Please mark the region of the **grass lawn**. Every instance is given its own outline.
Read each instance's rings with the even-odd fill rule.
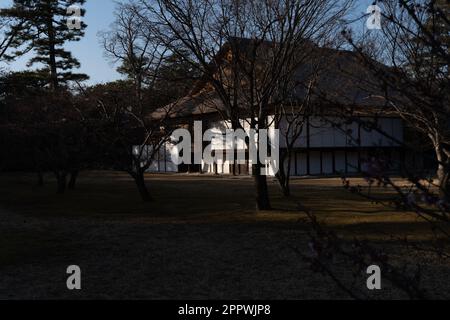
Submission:
[[[400,213],[363,199],[344,190],[339,179],[306,179],[293,181],[293,197],[289,201],[282,197],[275,182],[270,182],[273,211],[256,213],[251,179],[201,176],[148,175],[148,184],[155,199],[153,203],[142,203],[133,182],[125,174],[105,172],[82,173],[76,190],[62,196],[56,195],[54,182],[49,177],[45,188],[34,187],[35,176],[4,174],[0,175],[0,299],[82,298],[89,299],[282,299],[347,298],[329,278],[311,271],[308,265],[294,252],[293,247],[308,252],[309,227],[304,213],[298,210],[298,203],[312,209],[318,217],[345,238],[363,237],[382,247],[397,260],[423,264],[424,284],[434,296],[443,297],[450,291],[450,264],[430,256],[413,252],[402,247],[397,238],[407,237],[418,244],[425,245],[431,238],[430,228],[413,214],[404,212]],[[82,268],[82,291],[73,292],[66,289],[66,267],[73,264]],[[372,294],[373,298],[400,298],[404,297],[387,283],[383,283],[383,290]],[[344,263],[335,262],[342,278],[349,277],[350,267]],[[388,197],[388,193],[380,188],[379,194]],[[362,274],[361,288],[365,288],[365,280]],[[355,178],[353,183],[364,183]]]

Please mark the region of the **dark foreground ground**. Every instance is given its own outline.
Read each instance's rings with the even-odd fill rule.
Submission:
[[[133,183],[126,175],[100,172],[83,174],[75,191],[57,197],[54,191],[54,184],[50,179],[44,188],[33,187],[34,177],[25,175],[0,175],[0,299],[275,299],[330,299],[349,298],[328,277],[311,271],[310,266],[298,256],[294,248],[308,254],[310,228],[303,213],[296,208],[299,202],[313,209],[319,218],[333,228],[345,239],[363,236],[391,254],[394,260],[422,266],[425,287],[436,298],[448,298],[450,290],[450,264],[435,257],[405,249],[396,238],[405,237],[414,242],[425,245],[430,237],[428,226],[411,214],[393,212],[348,193],[342,187],[339,179],[306,180],[294,180],[294,198],[288,201],[282,198],[275,184],[270,182],[274,211],[258,213],[254,210],[252,183],[251,179],[175,176],[149,176],[148,181],[155,199],[153,203],[145,204],[140,201]],[[70,265],[79,265],[82,270],[82,290],[74,292],[66,289],[66,268]],[[374,298],[405,298],[385,280],[382,291],[370,294]],[[335,267],[341,279],[350,281],[352,272],[350,265],[336,260]],[[362,274],[358,286],[365,291],[367,277]]]

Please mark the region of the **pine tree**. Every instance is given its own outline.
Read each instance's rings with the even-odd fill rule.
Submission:
[[[424,49],[421,55],[423,68],[429,69],[437,75],[442,74],[448,77],[448,61],[450,45],[450,0],[433,0],[428,5],[428,17],[423,30],[424,38],[428,41],[423,45]],[[440,47],[440,51],[435,47]]]
[[[425,27],[430,33],[434,35],[435,39],[441,43],[447,50],[450,46],[450,0],[434,0],[429,5],[429,15],[428,20]]]
[[[84,36],[84,31],[87,25],[81,22],[79,29],[70,29],[67,24],[67,9],[71,6],[75,5],[80,6],[84,4],[86,0],[14,0],[11,8],[1,10],[1,15],[19,21],[26,21],[10,46],[15,49],[8,57],[10,60],[31,51],[35,54],[28,64],[29,68],[36,64],[44,65],[49,75],[49,84],[52,90],[57,90],[60,85],[72,80],[86,80],[89,76],[82,74],[78,74],[71,72],[75,68],[79,68],[80,64],[78,60],[72,56],[71,52],[67,51],[64,46],[67,42],[78,41]],[[81,10],[81,17],[84,16],[84,10]]]
[[[438,30],[441,36],[442,42],[446,44],[448,48],[450,45],[450,1],[448,0],[436,0],[435,7],[436,7],[438,12],[437,16],[438,16],[437,20]]]

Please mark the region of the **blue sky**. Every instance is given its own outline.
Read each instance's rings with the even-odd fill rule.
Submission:
[[[81,69],[78,71],[90,75],[89,84],[106,82],[119,79],[120,75],[115,71],[115,67],[105,58],[97,36],[98,32],[103,30],[107,30],[114,18],[113,16],[115,5],[115,0],[88,0],[84,6],[86,10],[86,15],[84,18],[85,23],[88,25],[85,37],[79,42],[74,42],[67,45],[67,48],[72,51],[73,55],[81,61]],[[5,67],[11,70],[22,70],[27,68],[26,63],[30,56],[21,58]],[[365,12],[367,8],[374,0],[359,0],[354,13],[358,15]],[[11,0],[0,0],[0,7],[5,7],[10,4]],[[365,22],[360,22],[361,25]],[[2,67],[6,66],[0,65]]]

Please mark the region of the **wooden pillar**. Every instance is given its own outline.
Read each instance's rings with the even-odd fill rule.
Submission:
[[[362,171],[361,151],[361,135],[360,128],[361,130],[361,125],[359,125],[358,130],[358,136],[359,134],[358,141],[358,173],[361,173]]]
[[[321,175],[324,175],[323,164],[323,152],[321,149],[320,154],[320,164],[321,170],[320,168]]]
[[[345,153],[345,172],[347,175],[349,171],[348,168],[348,155],[347,150],[349,149],[345,148],[344,155]]]
[[[310,139],[310,119],[309,115],[306,119],[307,125],[306,123],[307,129],[307,165],[307,175],[310,175]]]
[[[160,152],[161,152],[160,148],[157,152],[156,157],[158,158],[156,159],[158,166],[158,172],[161,173],[161,169],[160,158]]]
[[[165,142],[162,147],[164,148],[164,168],[166,174],[167,172],[167,150]]]
[[[333,174],[337,174],[336,169],[336,152],[334,148],[332,151],[332,168]]]

